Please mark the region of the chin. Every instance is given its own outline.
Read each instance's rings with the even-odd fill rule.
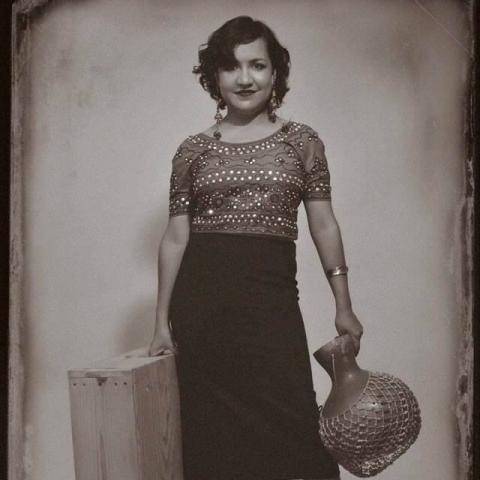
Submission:
[[[234,111],[244,114],[255,114],[265,110],[267,106],[266,102],[259,103],[259,102],[252,103],[244,101],[245,102],[233,102],[226,106]]]

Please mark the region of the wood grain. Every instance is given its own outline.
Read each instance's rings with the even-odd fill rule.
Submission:
[[[68,370],[74,456],[76,480],[182,480],[181,425],[178,386],[176,376],[175,359],[173,355],[158,357],[127,358],[123,355],[97,362],[92,366]]]

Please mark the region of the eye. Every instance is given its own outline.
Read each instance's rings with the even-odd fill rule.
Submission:
[[[234,70],[239,66],[235,64],[226,64],[228,65],[224,65],[219,68],[220,71],[224,71],[229,72]]]
[[[262,70],[266,68],[267,66],[263,63],[255,63],[254,65],[254,69],[257,70]]]

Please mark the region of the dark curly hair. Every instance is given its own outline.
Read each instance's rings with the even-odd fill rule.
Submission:
[[[290,67],[290,56],[288,50],[280,44],[272,30],[265,24],[248,16],[239,16],[228,21],[210,35],[207,43],[201,45],[198,52],[199,64],[193,68],[193,73],[198,74],[200,84],[210,95],[215,101],[219,102],[221,109],[225,107],[218,87],[216,75],[219,68],[230,68],[235,65],[234,49],[237,45],[250,43],[260,38],[265,39],[269,56],[271,60],[274,72],[276,72],[275,89],[278,105],[280,106],[284,97],[289,90],[287,84]]]

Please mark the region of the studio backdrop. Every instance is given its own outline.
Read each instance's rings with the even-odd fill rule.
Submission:
[[[403,379],[417,395],[424,424],[416,445],[377,478],[384,480],[412,479],[433,480],[465,480],[470,464],[468,442],[471,425],[471,369],[469,239],[471,204],[466,140],[471,62],[470,5],[459,1],[311,0],[296,1],[78,0],[37,1],[18,1],[14,10],[14,78],[12,212],[12,308],[10,426],[10,480],[74,480],[67,370],[148,344],[153,333],[157,280],[157,249],[168,219],[168,194],[171,160],[180,141],[207,128],[214,121],[215,105],[192,74],[200,44],[205,42],[209,33],[234,16],[246,14],[267,22],[290,52],[292,63],[289,92],[279,115],[313,126],[324,141],[331,174],[333,207],[342,230],[354,308],[365,329],[359,363],[365,368],[389,372]],[[303,206],[300,211],[297,249],[300,302],[311,352],[335,337],[334,300],[309,233]],[[330,389],[330,379],[311,356],[317,402],[322,405]],[[342,480],[355,478],[344,472]]]

